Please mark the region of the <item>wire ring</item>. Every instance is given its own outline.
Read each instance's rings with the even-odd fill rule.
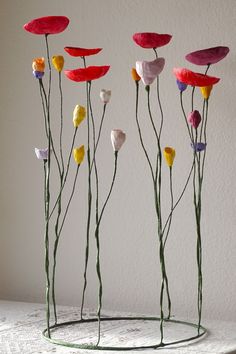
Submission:
[[[123,347],[117,346],[104,346],[89,344],[78,344],[56,339],[50,338],[47,335],[47,328],[42,333],[43,336],[48,342],[67,347],[82,349],[93,350],[123,351],[139,350],[150,349],[157,349],[174,345],[188,342],[193,341],[200,338],[207,333],[207,329],[200,325],[200,330],[197,335],[180,340],[175,341],[171,342],[161,343],[152,345],[140,346]],[[149,321],[160,321],[160,317],[143,317],[138,316],[134,317],[110,317],[100,318],[101,322],[108,321],[142,320]],[[70,325],[88,323],[97,322],[97,318],[90,318],[88,319],[84,319],[73,321],[64,322],[50,326],[49,328],[52,330],[58,328]],[[183,321],[171,319],[164,319],[164,323],[172,322],[170,323],[180,324],[192,327],[198,329],[198,325],[190,322]]]

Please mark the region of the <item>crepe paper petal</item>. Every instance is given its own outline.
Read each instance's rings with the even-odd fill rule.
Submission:
[[[220,79],[219,78],[206,75],[200,73],[196,73],[189,70],[185,68],[174,68],[173,71],[177,79],[182,82],[189,85],[201,87],[206,86],[212,85],[216,84]]]
[[[38,79],[42,79],[43,75],[44,77],[44,72],[38,71],[33,71],[33,73],[34,77]]]
[[[52,59],[52,63],[55,69],[59,72],[61,72],[64,66],[64,57],[60,55],[56,55],[58,56],[53,56]]]
[[[195,152],[200,152],[205,150],[206,148],[207,143],[206,145],[206,143],[198,142],[196,143],[191,143],[191,146]]]
[[[108,71],[110,67],[111,66],[90,66],[86,68],[82,68],[71,70],[64,70],[65,74],[70,80],[78,82],[91,81],[99,78],[105,75]]]
[[[100,97],[103,103],[106,104],[110,101],[111,95],[111,90],[109,90],[101,89],[100,93]]]
[[[140,81],[141,78],[138,74],[135,68],[132,68],[131,73],[132,79],[137,82]]]
[[[76,105],[73,112],[73,123],[75,128],[77,128],[84,119],[85,119],[86,115],[86,111],[85,107],[78,105]]]
[[[85,150],[84,145],[80,146],[79,148],[75,148],[73,149],[73,153],[74,159],[77,164],[81,164],[84,158],[85,152]]]
[[[145,85],[149,85],[153,83],[153,82],[163,69],[165,64],[165,59],[163,58],[158,58],[153,61],[137,61],[136,64],[136,70],[138,74],[141,78],[143,82]]]
[[[201,116],[198,110],[195,110],[191,112],[188,117],[188,121],[192,126],[193,128],[197,129],[201,121]]]
[[[32,66],[33,70],[35,71],[39,71],[44,72],[45,68],[45,59],[42,57],[37,58],[33,59]]]
[[[67,27],[69,23],[69,19],[67,17],[63,16],[47,16],[45,17],[37,18],[25,24],[23,27],[25,30],[33,34],[42,35],[57,34],[64,31]]]
[[[219,47],[214,47],[196,51],[190,53],[185,56],[186,60],[187,60],[192,63],[198,65],[207,65],[214,64],[218,62],[224,58],[229,52],[229,48],[225,46],[217,46]]]
[[[172,35],[166,34],[161,34],[149,32],[146,32],[142,33],[136,33],[133,35],[133,39],[135,43],[143,48],[149,49],[152,48],[156,48],[164,46],[169,43],[172,37]]]
[[[208,86],[200,87],[201,95],[202,93],[203,98],[207,100],[210,96],[213,86],[212,85]]]
[[[126,139],[126,135],[122,130],[118,129],[115,129],[111,131],[111,141],[113,148],[113,149],[115,152],[119,151]]]
[[[176,154],[174,149],[171,147],[165,147],[163,152],[166,162],[169,167],[172,167],[174,160]]]
[[[68,47],[64,47],[64,50],[70,55],[76,57],[82,57],[94,55],[98,53],[103,49],[101,48],[88,48],[72,47],[66,46]]]
[[[46,160],[44,161],[48,160],[48,148],[44,149],[41,149],[35,148],[35,153],[38,159],[41,160]]]
[[[176,82],[178,87],[180,91],[181,92],[185,91],[187,89],[188,85],[182,82],[180,82],[177,78]]]

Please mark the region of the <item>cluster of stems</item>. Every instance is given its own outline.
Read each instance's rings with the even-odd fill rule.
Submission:
[[[66,218],[75,190],[80,164],[77,167],[70,196],[64,209],[62,203],[63,192],[67,179],[78,127],[75,126],[68,158],[66,162],[63,153],[63,96],[61,78],[61,71],[59,72],[60,112],[60,120],[59,147],[57,152],[55,147],[53,134],[51,129],[50,104],[52,76],[48,40],[48,35],[45,35],[47,58],[49,71],[48,92],[46,90],[42,79],[39,79],[39,86],[44,118],[45,130],[47,140],[48,154],[48,159],[44,159],[44,193],[45,225],[45,262],[46,284],[46,305],[47,335],[50,339],[50,320],[51,316],[50,305],[50,299],[52,299],[55,326],[58,322],[55,285],[56,281],[56,272],[58,245]],[[101,329],[100,323],[102,304],[102,281],[100,261],[100,226],[105,209],[112,192],[116,176],[117,168],[118,150],[114,154],[114,170],[110,188],[103,204],[99,208],[99,177],[96,158],[96,154],[100,139],[105,116],[107,103],[104,103],[102,115],[99,126],[98,133],[96,134],[95,120],[92,107],[91,96],[91,92],[92,82],[87,80],[86,85],[87,111],[87,153],[88,175],[88,210],[87,219],[84,276],[80,317],[83,321],[83,315],[85,296],[87,285],[87,275],[90,246],[91,222],[93,207],[93,192],[95,195],[95,226],[94,233],[97,252],[96,259],[96,271],[99,284],[98,293],[98,308],[97,312],[98,322],[98,336],[97,345],[100,343]],[[58,194],[53,203],[51,203],[50,192],[50,183],[51,161],[52,157],[55,159],[59,177],[59,189]],[[54,220],[54,233],[55,237],[53,245],[53,257],[52,266],[50,269],[50,228],[53,219]],[[95,194],[93,187],[93,174],[95,179]],[[86,62],[83,56],[84,67],[86,67]],[[54,219],[51,217],[55,214]]]
[[[202,236],[201,227],[202,205],[202,191],[204,172],[206,155],[207,133],[208,107],[209,102],[209,98],[203,100],[201,123],[198,127],[194,132],[192,126],[190,129],[187,119],[186,113],[184,108],[183,99],[183,93],[181,90],[180,95],[180,101],[181,107],[186,124],[188,132],[189,137],[193,148],[193,199],[197,238],[196,241],[196,248],[197,270],[198,275],[197,298],[198,324],[198,334],[200,334],[202,313],[202,286],[203,282],[202,271]],[[202,151],[197,151],[195,147],[198,142],[205,143],[205,149]],[[194,101],[195,87],[192,87],[191,104],[191,108],[193,112],[194,109]],[[206,75],[210,67],[208,64],[206,69],[205,74]]]
[[[194,169],[194,161],[191,167],[185,183],[181,193],[177,200],[174,203],[172,173],[172,166],[169,167],[169,178],[170,200],[170,210],[165,222],[163,222],[162,209],[162,157],[161,136],[164,120],[164,116],[160,96],[159,76],[157,76],[156,83],[157,84],[156,93],[157,100],[160,113],[159,125],[157,128],[157,122],[153,117],[151,106],[150,97],[151,86],[149,84],[145,87],[147,98],[148,113],[156,142],[156,146],[155,151],[157,151],[154,162],[153,163],[144,141],[139,120],[139,81],[136,81],[136,123],[138,131],[140,143],[146,159],[150,172],[153,186],[155,210],[157,218],[157,238],[159,246],[159,256],[161,276],[160,293],[159,297],[160,307],[160,346],[164,346],[164,320],[170,319],[171,315],[171,300],[168,277],[167,274],[165,256],[165,249],[171,227],[173,212],[181,200],[184,194],[190,179],[192,173]],[[167,312],[165,315],[164,303],[165,305],[165,295],[166,293],[167,307]],[[155,55],[157,59],[157,53],[154,48]]]

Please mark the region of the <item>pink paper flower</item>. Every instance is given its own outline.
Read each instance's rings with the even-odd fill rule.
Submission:
[[[186,55],[185,58],[190,62],[197,65],[207,65],[214,64],[218,62],[224,58],[229,52],[229,48],[224,46],[219,46],[217,47],[209,48],[192,52]]]
[[[133,39],[135,43],[143,48],[149,49],[152,48],[157,48],[163,46],[164,46],[169,43],[172,37],[171,35],[167,34],[162,34],[147,32],[143,32],[145,33],[136,33],[133,35]]]
[[[165,64],[165,59],[163,58],[158,58],[153,61],[137,61],[136,64],[136,70],[138,74],[141,78],[143,82],[145,85],[149,85],[153,83],[153,82],[163,69]]]
[[[191,124],[193,128],[197,129],[201,121],[201,116],[198,110],[195,110],[193,111],[189,114],[188,119],[189,123]]]

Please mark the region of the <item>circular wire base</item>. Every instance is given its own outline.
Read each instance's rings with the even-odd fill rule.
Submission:
[[[42,333],[44,338],[48,341],[55,344],[73,348],[92,350],[98,350],[121,351],[125,351],[147,349],[156,349],[180,344],[194,341],[198,339],[207,333],[207,329],[202,326],[201,325],[198,331],[198,325],[188,322],[171,319],[164,319],[164,324],[166,325],[169,323],[178,325],[182,325],[194,328],[196,329],[197,334],[182,339],[159,343],[147,345],[128,346],[104,345],[88,343],[82,343],[68,342],[64,340],[60,339],[49,338],[47,334],[47,328]],[[143,321],[141,322],[153,321],[160,322],[160,318],[156,317],[139,317],[110,317],[100,318],[101,322],[127,321]],[[85,319],[65,322],[60,323],[50,326],[50,335],[58,329],[58,328],[75,325],[81,325],[96,322],[99,320],[96,318]],[[156,329],[159,330],[159,328]]]

